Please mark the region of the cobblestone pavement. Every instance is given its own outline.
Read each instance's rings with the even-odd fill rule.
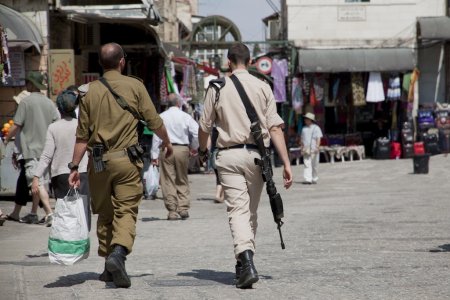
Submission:
[[[450,203],[449,192],[450,158],[442,156],[431,157],[429,175],[413,174],[412,160],[380,161],[369,160],[320,165],[320,180],[318,185],[300,185],[302,167],[294,166],[295,182],[291,190],[281,191],[285,206],[284,231],[286,250],[281,250],[275,224],[265,194],[259,208],[259,225],[255,263],[261,278],[251,290],[239,290],[234,287],[234,265],[231,239],[224,205],[213,203],[215,175],[190,175],[192,198],[191,218],[185,221],[165,221],[167,213],[161,200],[144,200],[140,210],[137,226],[138,233],[133,253],[128,257],[127,266],[132,282],[131,289],[115,289],[113,285],[100,282],[97,278],[103,267],[103,260],[96,255],[97,244],[95,230],[91,232],[92,249],[88,259],[70,267],[49,264],[46,249],[49,227],[8,222],[0,229],[0,299],[450,299]],[[13,201],[0,201],[0,208],[7,212],[12,211]],[[275,174],[280,187],[281,168],[277,168]],[[29,206],[21,212],[28,213]]]

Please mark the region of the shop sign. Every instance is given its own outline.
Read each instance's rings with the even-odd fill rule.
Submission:
[[[9,50],[9,57],[11,69],[10,72],[11,77],[7,81],[6,86],[25,86],[25,72],[24,53],[20,47],[10,47]]]
[[[345,22],[366,21],[366,7],[362,6],[340,6],[342,7],[338,7],[338,21],[343,22]]]
[[[71,85],[75,84],[74,59],[74,53],[72,49],[54,49],[49,51],[49,79],[50,95],[52,99],[55,99],[58,94],[66,88]]]
[[[256,65],[257,70],[261,73],[266,74],[266,75],[271,73],[272,67],[272,59],[268,57],[262,57],[257,60]]]

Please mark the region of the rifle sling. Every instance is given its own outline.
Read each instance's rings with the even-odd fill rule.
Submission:
[[[109,84],[104,77],[100,77],[99,80],[110,92],[114,97],[117,102],[121,108],[131,113],[135,119],[136,119],[141,123],[145,125],[147,125],[147,123],[143,120],[142,119],[137,112],[133,111],[123,97],[116,93]]]
[[[233,82],[236,88],[245,107],[246,112],[252,124],[259,121],[255,108],[252,105],[249,98],[242,85],[238,78],[234,75],[234,74],[230,76],[230,78]]]

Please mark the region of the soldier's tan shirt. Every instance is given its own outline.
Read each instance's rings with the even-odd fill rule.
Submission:
[[[93,144],[102,143],[107,151],[123,149],[128,147],[138,142],[138,135],[136,130],[138,122],[131,113],[122,109],[113,96],[109,91],[101,82],[97,80],[89,84],[89,89],[86,95],[81,99],[79,107],[79,120],[76,134],[77,138],[88,141],[88,149],[92,150]],[[112,70],[104,73],[104,77],[115,92],[123,97],[132,110],[136,111],[147,122],[150,129],[157,129],[164,123],[158,114],[144,85],[137,79],[122,75],[117,71]]]
[[[217,148],[229,147],[238,144],[255,144],[250,132],[250,122],[243,103],[235,86],[230,78],[226,77],[226,84],[220,91],[220,97],[216,103],[216,90],[210,87],[205,95],[204,109],[200,121],[200,127],[205,132],[211,132],[213,125],[215,124],[219,133],[217,141]],[[270,143],[270,137],[268,131],[271,127],[280,125],[284,123],[281,117],[277,114],[275,101],[273,93],[268,84],[250,74],[245,70],[238,69],[233,72],[242,84],[257,114],[260,121],[266,148]]]

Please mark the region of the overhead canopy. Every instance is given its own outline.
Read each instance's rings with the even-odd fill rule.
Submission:
[[[419,27],[418,34],[419,39],[447,40],[450,40],[450,18],[445,16],[439,17],[428,17],[418,18]]]
[[[379,48],[375,49],[299,49],[299,62],[300,72],[307,73],[326,73],[349,72],[391,71],[401,71],[412,70],[416,64],[416,60],[414,50],[410,48]]]
[[[72,20],[72,21],[81,23],[100,22],[109,22],[113,23],[120,22],[132,22],[138,20],[142,20],[151,25],[157,25],[161,22],[161,18],[157,10],[153,5],[146,4],[131,4],[109,5],[96,5],[74,6],[68,6],[60,5],[59,9],[67,14],[68,19]]]
[[[24,15],[4,5],[0,4],[0,24],[6,31],[7,36],[8,40],[8,44],[10,47],[19,46],[26,48],[32,46],[36,47],[36,48],[40,53],[40,48],[43,44],[43,40],[39,31],[35,24],[29,19]]]

